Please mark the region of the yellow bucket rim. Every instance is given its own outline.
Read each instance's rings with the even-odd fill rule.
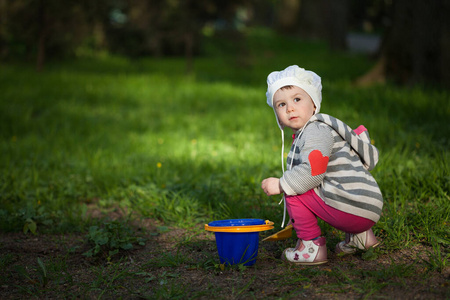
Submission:
[[[232,232],[236,233],[236,232],[240,233],[249,232],[257,232],[269,230],[274,228],[273,224],[275,223],[266,219],[265,224],[260,225],[240,226],[222,226],[218,227],[214,226],[210,226],[207,224],[205,224],[205,230],[213,232]]]

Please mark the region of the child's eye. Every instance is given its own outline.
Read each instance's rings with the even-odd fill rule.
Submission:
[[[299,98],[296,98],[295,97],[294,102],[298,102],[302,99]]]
[[[280,108],[285,106],[285,103],[280,103],[276,106]]]

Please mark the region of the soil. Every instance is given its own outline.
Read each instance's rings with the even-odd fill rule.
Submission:
[[[391,252],[383,251],[383,243],[377,251],[379,257],[374,260],[364,260],[361,254],[341,257],[329,250],[328,263],[320,266],[295,266],[280,260],[283,248],[295,245],[295,239],[272,242],[260,242],[256,264],[247,268],[241,265],[225,266],[219,264],[214,234],[203,230],[203,224],[187,229],[171,228],[161,233],[161,224],[155,221],[149,220],[138,226],[147,240],[144,246],[136,246],[131,250],[122,252],[108,260],[104,257],[90,259],[82,254],[90,248],[84,234],[66,234],[62,235],[10,233],[0,235],[0,264],[3,268],[0,283],[0,299],[22,299],[26,297],[42,298],[123,299],[242,299],[246,298],[269,299],[295,299],[299,298],[320,299],[387,299],[450,299],[450,271],[448,266],[439,272],[429,269],[427,251],[433,250],[420,244]],[[37,261],[38,257],[44,263],[46,272],[45,281]],[[260,240],[265,236],[261,232]]]

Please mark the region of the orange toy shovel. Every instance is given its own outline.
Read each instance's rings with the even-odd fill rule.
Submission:
[[[263,241],[274,241],[283,240],[287,239],[291,237],[292,233],[293,226],[291,225],[289,225],[285,227],[285,228],[278,232],[270,236],[269,236],[262,240]]]

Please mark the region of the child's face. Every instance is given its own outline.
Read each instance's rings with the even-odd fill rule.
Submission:
[[[283,125],[291,128],[294,132],[302,128],[315,112],[315,106],[310,96],[302,89],[295,86],[287,88],[282,88],[276,91],[273,98],[274,107],[279,121]]]

